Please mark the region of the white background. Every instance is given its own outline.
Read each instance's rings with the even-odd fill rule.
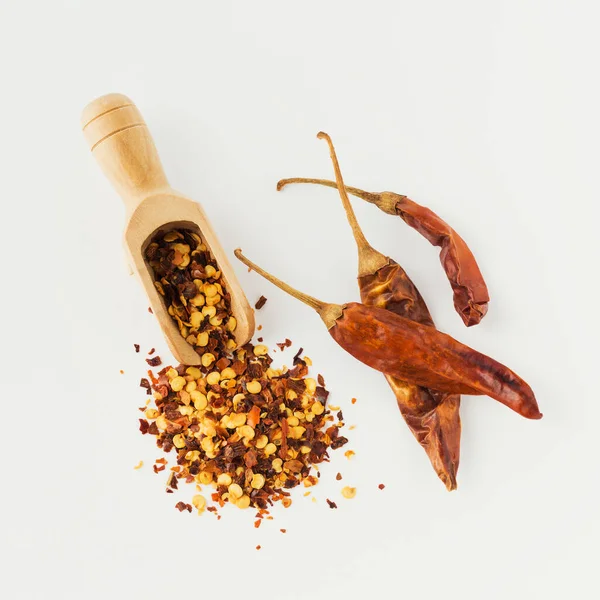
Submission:
[[[0,516],[0,595],[4,598],[365,598],[597,598],[598,520],[598,217],[599,117],[597,3],[571,0],[327,2],[84,1],[0,1],[1,96],[0,135],[2,230],[2,442]],[[355,200],[357,214],[372,245],[401,262],[427,299],[438,327],[515,368],[534,388],[545,419],[533,423],[485,397],[464,398],[462,454],[458,492],[447,493],[403,422],[384,378],[338,350],[315,314],[232,261],[252,303],[264,292],[269,302],[258,315],[267,343],[293,339],[286,362],[301,344],[331,388],[331,402],[343,406],[355,459],[350,462],[338,452],[324,469],[315,505],[298,490],[291,509],[275,511],[275,520],[255,531],[250,511],[224,510],[222,520],[179,513],[172,507],[179,498],[164,493],[165,476],[150,472],[159,450],[136,430],[145,356],[134,354],[133,343],[165,350],[137,281],[127,274],[120,245],[124,216],[122,204],[99,170],[82,139],[79,123],[80,110],[93,98],[112,91],[128,94],[144,113],[173,186],[203,203],[228,253],[240,245],[248,256],[307,292],[334,302],[357,300],[355,248],[336,192],[314,188],[274,191],[281,176],[332,177],[326,144],[314,136],[322,129],[332,134],[348,185],[402,192],[437,211],[468,240],[486,277],[492,298],[489,314],[480,326],[467,330],[453,310],[450,292],[434,248],[400,221]],[[341,484],[355,485],[359,492],[352,502],[340,497]],[[325,497],[338,500],[339,510],[328,510]]]

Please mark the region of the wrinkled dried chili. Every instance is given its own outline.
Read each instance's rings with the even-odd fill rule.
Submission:
[[[404,222],[417,231],[433,245],[440,247],[440,261],[453,290],[454,307],[467,327],[478,324],[488,311],[489,295],[486,284],[473,254],[463,239],[450,226],[431,210],[414,202],[406,196],[390,192],[373,193],[349,186],[344,186],[347,192],[377,206],[386,213],[399,216]],[[309,178],[289,178],[280,180],[277,185],[278,190],[291,183],[310,183],[335,188],[339,187],[335,181]]]
[[[449,491],[456,489],[456,478],[459,464],[461,428],[460,413],[460,395],[444,393],[408,383],[404,380],[386,375],[387,380],[395,395],[401,413],[411,431],[428,456],[435,471]],[[399,264],[374,249],[367,241],[358,222],[347,195],[334,147],[328,135],[319,134],[328,144],[343,206],[354,236],[358,251],[358,283],[361,299],[365,305],[380,307],[425,325],[435,326],[425,302],[415,285]]]
[[[449,393],[477,395],[488,395],[527,418],[538,419],[542,417],[532,390],[526,382],[504,365],[474,350],[432,327],[417,323],[387,310],[354,302],[341,305],[324,302],[298,291],[265,271],[246,258],[238,248],[234,253],[238,259],[282,290],[316,310],[332,337],[343,349],[363,363],[381,372],[417,385]]]

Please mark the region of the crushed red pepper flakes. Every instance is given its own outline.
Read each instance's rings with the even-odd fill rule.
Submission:
[[[156,351],[154,347],[148,352],[149,357],[150,356],[153,355],[155,352]]]
[[[190,514],[192,511],[192,506],[189,504],[182,502],[184,501],[179,501],[175,506],[181,513],[185,510],[187,510]]]
[[[281,528],[280,531],[280,532],[284,534],[288,531],[284,528]]]
[[[336,476],[336,479],[337,481],[342,480],[342,476],[341,473],[338,472]]]
[[[303,348],[301,346],[298,351],[294,357],[293,358],[293,365],[295,366],[300,363],[303,363],[302,358],[301,360],[300,356],[303,352]]]
[[[147,364],[153,367],[156,367],[161,365],[162,364],[162,360],[159,356],[155,356],[155,357],[148,359],[146,359]]]
[[[325,385],[325,381],[323,376],[321,375],[323,374],[318,374],[317,379],[318,385],[324,387]]]
[[[147,390],[150,390],[151,388],[150,382],[145,378],[141,378],[139,386]]]
[[[258,325],[257,328],[258,331],[261,331],[263,327],[262,325]]]
[[[124,370],[120,370],[120,372],[119,370],[120,374],[124,374]]]
[[[351,401],[352,404],[354,404],[358,401],[357,400],[356,398],[352,398]]]
[[[259,528],[262,522],[262,520],[261,519],[257,519],[254,523],[254,527],[257,528]]]
[[[153,311],[151,307],[148,307],[148,312],[151,314],[153,314]]]
[[[256,548],[256,550],[260,550],[261,549],[261,545],[257,545]]]
[[[326,500],[328,504],[331,509],[336,509],[338,508],[336,503],[327,498]]]
[[[287,338],[286,338],[284,342],[275,344],[279,347],[279,348],[282,352],[285,348],[290,347],[291,347],[292,343],[292,341]]]
[[[265,296],[261,295],[257,302],[256,301],[255,308],[256,310],[260,310],[266,303],[267,302],[267,298]]]
[[[140,351],[140,345],[138,344],[134,344],[134,348],[136,353],[139,353]]]
[[[257,337],[257,341],[261,343],[263,342],[263,337],[259,337],[258,339]]]
[[[317,382],[308,378],[310,359],[301,359],[302,347],[295,355],[293,368],[274,369],[267,349],[249,344],[236,348],[233,332],[236,324],[231,314],[231,300],[214,260],[197,234],[183,230],[168,233],[148,247],[146,256],[156,278],[155,285],[163,297],[182,334],[202,357],[209,355],[198,367],[165,367],[156,375],[149,371],[156,407],[147,409],[146,416],[152,422],[146,431],[156,436],[157,445],[166,453],[176,450],[177,471],[173,470],[168,486],[180,479],[190,484],[213,485],[216,490],[209,496],[218,507],[232,502],[243,508],[250,506],[264,510],[278,500],[287,508],[292,504],[289,490],[310,478],[319,481],[309,473],[317,463],[330,460],[328,450],[338,448],[348,441],[338,433],[340,425],[330,425],[333,417],[325,405],[329,394],[320,375]],[[216,507],[205,507],[220,519]],[[154,465],[155,473],[165,468]],[[293,343],[286,338],[285,348]]]
[[[382,483],[378,485],[378,488],[381,490],[383,490],[385,487],[386,486]]]

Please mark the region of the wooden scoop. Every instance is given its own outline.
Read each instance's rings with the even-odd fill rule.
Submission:
[[[158,320],[173,356],[182,364],[195,365],[200,363],[200,357],[181,335],[176,324],[168,313],[163,297],[156,290],[151,269],[145,259],[145,250],[154,236],[176,228],[190,229],[200,234],[218,264],[226,288],[231,296],[231,307],[238,324],[234,333],[238,347],[248,342],[254,333],[254,314],[238,282],[234,272],[201,206],[172,189],[168,182],[149,131],[139,110],[129,98],[120,94],[109,94],[96,99],[85,108],[82,115],[82,129],[92,152],[105,174],[124,201],[126,208],[125,246],[132,268],[139,276],[147,294],[154,314]]]

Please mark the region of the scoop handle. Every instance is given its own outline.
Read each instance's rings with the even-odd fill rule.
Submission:
[[[104,173],[123,200],[130,215],[140,202],[147,197],[170,188],[154,143],[147,126],[138,108],[127,96],[120,94],[108,94],[93,101],[83,110],[81,122],[84,135],[94,156]]]

